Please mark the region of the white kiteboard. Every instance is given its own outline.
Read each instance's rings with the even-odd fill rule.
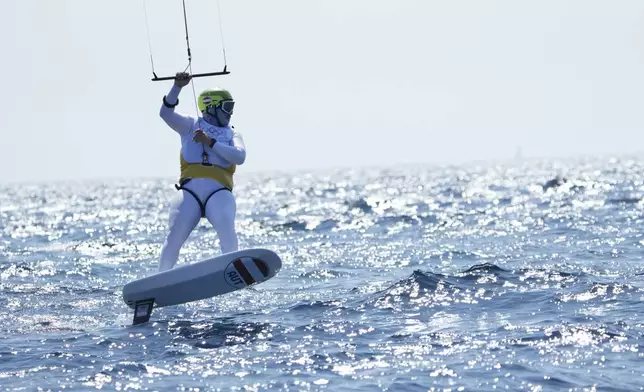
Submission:
[[[123,287],[123,299],[128,306],[134,309],[134,315],[133,326],[148,321],[154,306],[161,307],[186,303],[224,294],[266,281],[274,276],[281,268],[282,263],[280,257],[271,250],[259,248],[251,248],[228,253],[198,262],[182,265],[170,270],[161,272],[130,282]]]

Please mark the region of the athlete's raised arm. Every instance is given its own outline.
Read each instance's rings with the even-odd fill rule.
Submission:
[[[191,117],[177,113],[175,109],[179,102],[178,97],[182,88],[189,83],[191,76],[186,73],[180,72],[176,74],[176,78],[174,84],[167,95],[163,97],[163,102],[160,111],[160,117],[175,131],[180,134],[189,133],[195,120]]]

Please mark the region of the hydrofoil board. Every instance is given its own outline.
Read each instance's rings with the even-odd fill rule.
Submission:
[[[282,263],[280,257],[271,250],[259,248],[251,248],[228,253],[198,262],[182,265],[167,271],[159,272],[149,276],[129,282],[123,288],[123,301],[134,310],[133,326],[149,320],[153,307],[161,307],[181,304],[208,298],[232,292],[246,287],[264,282],[273,277],[281,268]]]

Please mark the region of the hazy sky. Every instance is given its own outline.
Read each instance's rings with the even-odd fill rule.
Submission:
[[[196,92],[216,84],[229,88],[238,104],[232,121],[245,139],[248,156],[239,173],[262,170],[387,165],[413,162],[452,163],[513,157],[519,145],[526,157],[634,153],[644,149],[644,1],[640,0],[497,0],[315,0],[220,0],[229,76],[195,79]],[[162,98],[173,82],[152,82],[143,0],[5,0],[0,7],[1,78],[4,92],[0,95],[0,182],[102,177],[179,176],[179,137],[157,116]],[[174,73],[187,65],[181,0],[146,0],[147,12],[156,71],[160,76]],[[195,72],[220,71],[224,65],[216,0],[186,0]],[[178,111],[195,114],[192,89],[183,90]]]

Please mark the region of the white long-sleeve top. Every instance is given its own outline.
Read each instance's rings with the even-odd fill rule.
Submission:
[[[175,131],[181,136],[181,155],[187,163],[201,163],[204,150],[208,155],[209,163],[223,167],[228,167],[232,164],[239,165],[243,164],[246,158],[246,149],[242,135],[230,126],[221,127],[210,124],[201,117],[196,118],[175,112],[174,108],[169,108],[162,103],[159,116]],[[206,134],[217,141],[212,148],[192,140],[196,131],[200,129]],[[181,88],[173,85],[166,97],[166,102],[173,104],[177,103],[178,98]]]

